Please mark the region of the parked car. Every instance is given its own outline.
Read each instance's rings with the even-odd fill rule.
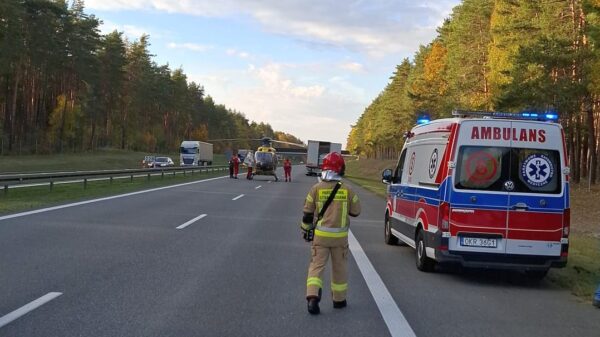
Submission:
[[[153,167],[169,167],[174,166],[174,164],[173,160],[169,157],[156,157],[154,161],[154,163]]]
[[[150,168],[154,167],[155,156],[150,156],[148,155],[147,157],[146,155],[142,161],[142,168]]]

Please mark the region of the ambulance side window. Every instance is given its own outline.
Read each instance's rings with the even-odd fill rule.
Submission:
[[[401,154],[397,165],[394,172],[392,183],[397,184],[401,183],[401,179],[405,162],[406,154],[406,149],[404,149]]]

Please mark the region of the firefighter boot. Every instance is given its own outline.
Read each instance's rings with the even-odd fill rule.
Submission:
[[[343,308],[347,306],[347,301],[345,300],[341,301],[333,301],[333,308],[338,309],[339,309]]]
[[[319,298],[315,297],[311,297],[307,299],[307,304],[308,312],[313,315],[316,315],[320,313],[319,302]]]

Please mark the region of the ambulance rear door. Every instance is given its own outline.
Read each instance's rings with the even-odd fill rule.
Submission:
[[[509,191],[509,205],[506,250],[507,254],[522,255],[553,256],[560,256],[563,225],[563,216],[565,209],[565,188],[562,163],[565,163],[562,131],[559,125],[554,123],[531,121],[512,121],[511,134],[512,147],[511,152],[511,176],[506,186]]]
[[[510,157],[511,143],[510,138],[503,137],[502,132],[511,128],[511,121],[492,119],[469,119],[461,122],[456,145],[456,153],[453,160],[453,184],[450,195],[450,210],[449,221],[450,227],[449,250],[469,254],[478,255],[484,253],[504,255],[506,251],[506,240],[509,205],[509,193],[505,188],[505,183],[510,179]]]

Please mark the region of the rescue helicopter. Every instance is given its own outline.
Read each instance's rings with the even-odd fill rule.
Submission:
[[[276,171],[278,163],[277,150],[273,147],[273,143],[283,144],[305,148],[304,144],[293,143],[284,141],[274,140],[270,137],[264,136],[262,138],[256,139],[245,139],[241,138],[233,139],[221,139],[207,140],[210,142],[231,142],[254,141],[260,142],[260,144],[254,153],[255,164],[253,174],[253,176],[259,175],[266,176],[273,176],[277,182],[279,180],[276,174]]]

